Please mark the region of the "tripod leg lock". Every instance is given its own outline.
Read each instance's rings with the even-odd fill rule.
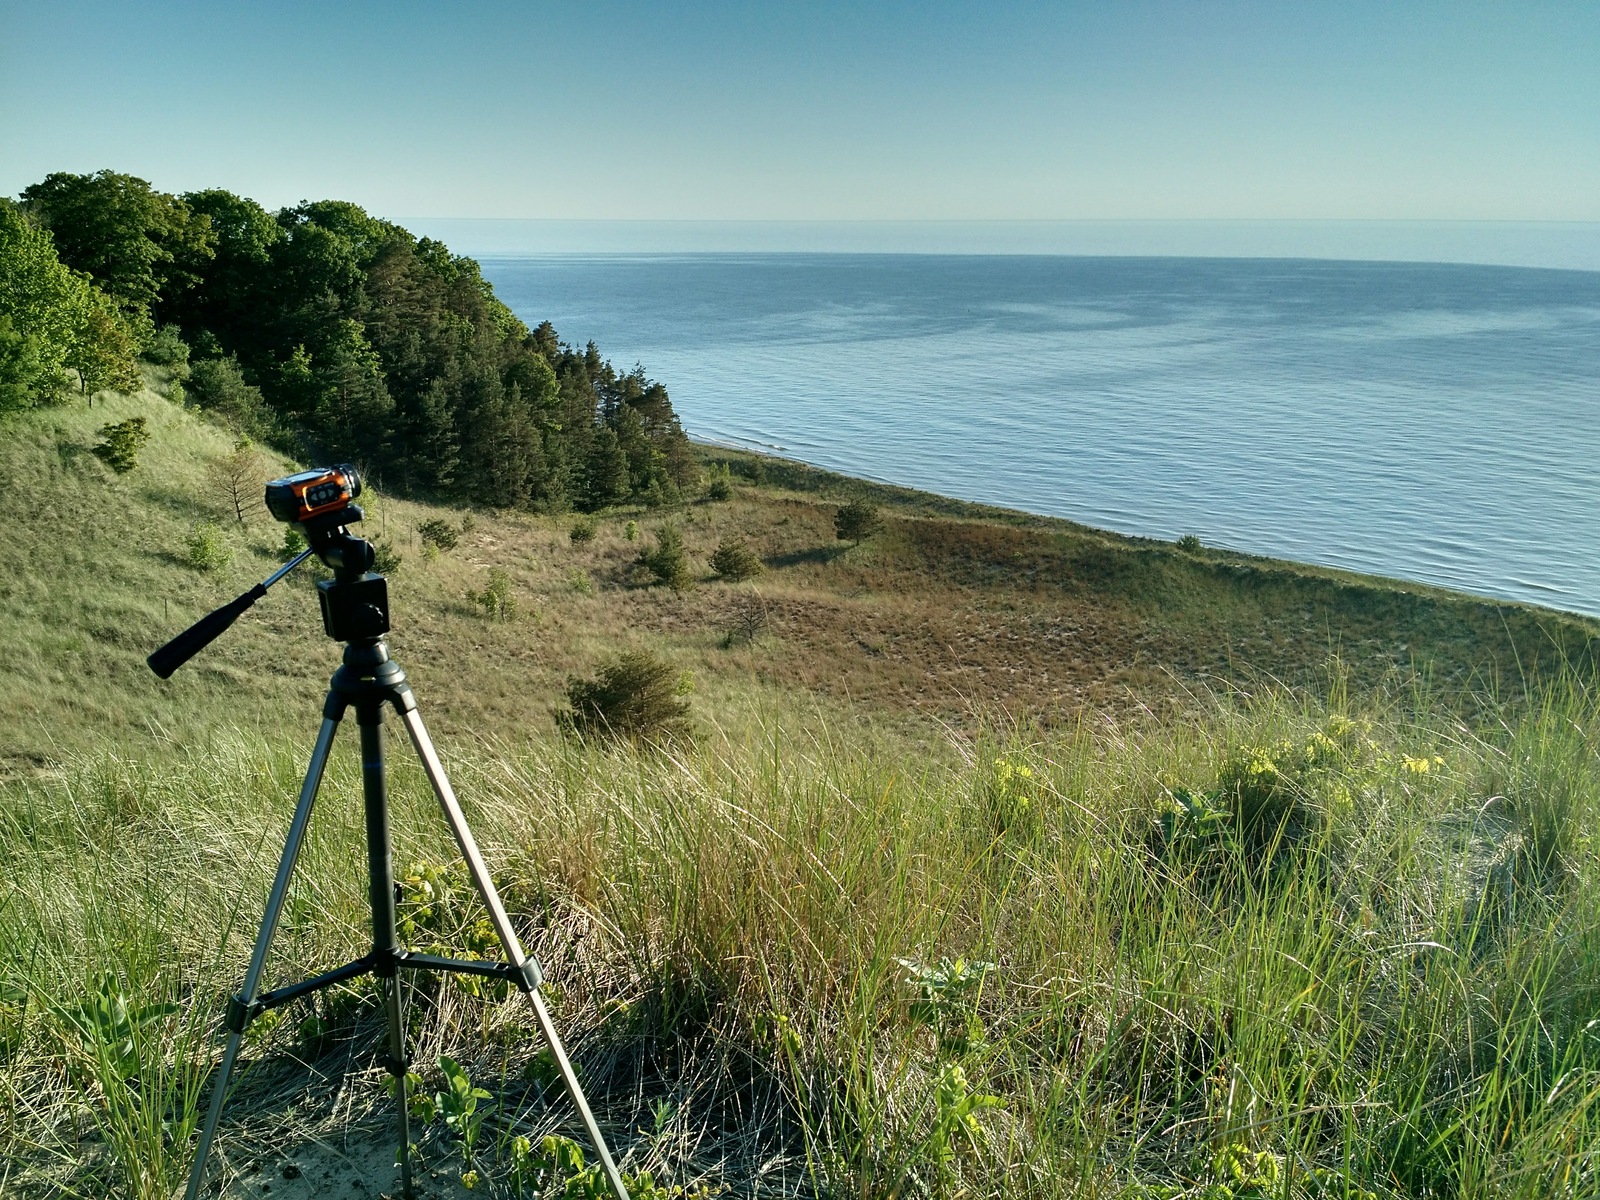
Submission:
[[[539,965],[535,959],[530,956],[525,959],[520,967],[511,968],[519,977],[517,982],[519,989],[525,993],[532,993],[542,986],[545,978]]]
[[[250,1023],[265,1010],[265,1006],[258,1000],[246,1001],[238,995],[232,995],[229,999],[223,1022],[224,1028],[231,1033],[242,1035]]]
[[[402,1058],[397,1058],[391,1054],[385,1054],[382,1059],[382,1065],[387,1072],[397,1078],[404,1078],[408,1073],[412,1064],[409,1060]]]

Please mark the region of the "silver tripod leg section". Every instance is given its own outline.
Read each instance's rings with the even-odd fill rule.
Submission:
[[[309,764],[252,955],[238,998],[247,1007],[255,1001],[265,963],[313,810],[333,738],[338,726],[337,720],[325,717]],[[187,1200],[197,1200],[210,1150],[242,1039],[242,1029],[229,1033],[185,1195]]]
[[[521,970],[528,959],[498,895],[478,847],[417,710],[410,707],[401,715],[467,866],[511,965]],[[629,1200],[627,1189],[615,1164],[560,1039],[553,1020],[536,987],[526,991],[542,1033],[549,1046],[561,1076],[599,1158],[602,1170],[617,1200]]]
[[[402,1196],[409,1200],[414,1195],[412,1178],[409,1100],[406,1073],[399,1070],[393,1077],[399,1118],[399,1134],[398,1163],[401,1172]],[[387,1009],[391,1058],[397,1061],[404,1061],[405,1039],[404,1009],[401,977],[398,972],[387,979]]]

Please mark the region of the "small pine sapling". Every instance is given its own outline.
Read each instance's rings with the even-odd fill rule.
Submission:
[[[656,545],[640,554],[636,561],[652,573],[654,582],[665,585],[676,591],[688,587],[692,581],[688,560],[681,532],[677,526],[669,524],[661,527],[656,533]]]
[[[423,522],[417,526],[417,531],[425,547],[431,547],[438,551],[448,551],[455,548],[459,540],[459,534],[456,528],[442,519],[434,518]]]
[[[220,572],[228,566],[232,558],[232,549],[228,546],[221,529],[214,523],[207,521],[196,525],[191,532],[186,548],[186,560],[191,567],[204,573]]]
[[[103,461],[117,474],[126,474],[136,467],[139,453],[150,437],[145,417],[134,417],[125,421],[104,426],[98,431],[102,440],[93,449],[93,453]]]
[[[834,521],[836,536],[839,540],[847,540],[857,544],[881,531],[883,523],[877,506],[859,496],[836,510]]]
[[[734,536],[725,539],[719,544],[710,561],[712,568],[719,577],[736,582],[751,578],[765,570],[762,561],[742,538]]]
[[[558,722],[564,731],[582,737],[614,738],[648,744],[690,740],[692,736],[688,702],[682,698],[692,689],[688,677],[647,651],[627,652],[603,666],[594,679],[570,679],[567,690],[570,709],[558,715]]]

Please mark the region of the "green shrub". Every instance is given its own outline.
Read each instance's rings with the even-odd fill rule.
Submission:
[[[692,582],[687,555],[684,546],[681,531],[674,525],[661,526],[656,532],[656,545],[640,554],[637,562],[651,572],[654,582],[679,590],[686,588]]]
[[[1177,787],[1170,794],[1172,803],[1161,819],[1161,840],[1168,856],[1188,857],[1230,847],[1244,852],[1248,859],[1259,859],[1262,853],[1314,844],[1328,828],[1334,808],[1349,805],[1349,779],[1352,773],[1371,768],[1362,726],[1336,715],[1306,738],[1234,745],[1228,750],[1218,770],[1215,785],[1204,793]],[[1336,775],[1344,777],[1344,783],[1334,783]],[[1403,770],[1412,760],[1399,763]]]
[[[624,531],[624,538],[630,543],[636,541],[638,536],[638,526],[637,522],[633,520],[629,520],[626,524]]]
[[[0,313],[0,413],[31,407],[36,395],[47,389],[49,383],[41,353],[41,344],[36,337],[23,334],[15,329],[9,316]]]
[[[714,468],[712,472],[706,494],[708,499],[715,501],[725,501],[731,498],[733,494],[731,477],[727,464],[723,463]]]
[[[688,702],[682,698],[692,689],[688,677],[647,651],[626,652],[602,667],[593,679],[570,679],[567,690],[570,709],[558,715],[558,723],[564,731],[583,737],[606,737],[656,745],[691,739]]]
[[[1191,533],[1183,535],[1177,539],[1176,545],[1179,550],[1188,554],[1194,554],[1202,551],[1203,545],[1199,537]]]
[[[291,524],[285,527],[283,540],[278,552],[279,561],[286,563],[292,560],[308,548],[308,542],[301,530],[296,526]]]
[[[569,532],[569,540],[572,545],[577,546],[585,545],[593,540],[597,533],[597,524],[592,520],[585,518],[575,522]]]
[[[93,453],[118,474],[124,474],[136,468],[138,453],[149,440],[145,417],[134,417],[122,422],[103,426],[99,431],[102,441],[93,448]]]
[[[374,537],[370,539],[375,551],[373,570],[386,576],[396,574],[402,565],[403,557],[385,540],[379,537]]]
[[[155,329],[141,352],[141,357],[152,364],[174,368],[174,378],[186,378],[189,373],[190,348],[183,340],[178,329],[171,325],[162,325]]]
[[[201,411],[214,420],[241,434],[259,438],[270,432],[272,427],[272,413],[259,388],[248,383],[237,360],[229,357],[201,359],[193,363],[188,374],[186,394]]]
[[[186,560],[191,567],[205,573],[219,572],[228,566],[232,558],[232,552],[220,527],[211,522],[202,522],[192,529],[186,548]]]
[[[880,531],[883,525],[877,506],[862,498],[855,498],[837,510],[834,519],[836,538],[857,544]]]
[[[492,568],[487,582],[482,592],[468,592],[468,598],[491,620],[511,620],[516,614],[518,606],[511,577],[503,568]]]
[[[719,544],[710,561],[712,568],[719,577],[733,581],[739,581],[754,577],[765,569],[761,560],[741,537],[728,537]]]
[[[417,531],[425,546],[431,546],[437,550],[446,551],[454,549],[458,545],[459,537],[457,529],[442,519],[434,518],[423,522],[417,526]]]

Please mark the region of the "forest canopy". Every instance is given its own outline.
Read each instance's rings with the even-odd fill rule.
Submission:
[[[83,390],[131,384],[135,352],[187,382],[187,400],[232,428],[313,460],[350,460],[394,490],[511,508],[592,510],[628,500],[663,504],[695,484],[698,469],[665,388],[642,371],[618,372],[591,342],[581,350],[561,342],[548,322],[531,330],[497,298],[476,262],[343,201],[316,201],[271,213],[254,201],[217,188],[168,196],[135,177],[104,170],[93,175],[54,174],[0,205],[0,407],[57,401],[70,371]]]

